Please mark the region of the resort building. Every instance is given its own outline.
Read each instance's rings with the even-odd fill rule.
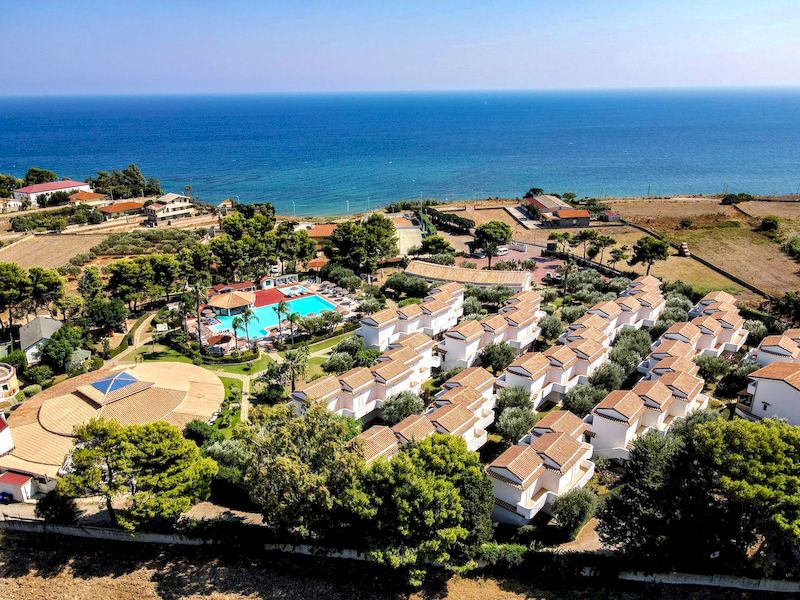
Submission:
[[[375,379],[371,370],[365,367],[356,367],[338,376],[338,387],[336,404],[333,412],[340,415],[361,419],[375,410],[376,406],[376,400],[374,396]]]
[[[747,359],[755,361],[760,365],[765,366],[775,362],[787,362],[791,363],[800,361],[800,346],[796,341],[786,334],[768,336],[763,339],[756,349],[751,352]]]
[[[722,331],[722,326],[719,320],[709,316],[697,316],[690,322],[700,330],[700,337],[695,347],[703,354],[710,355],[718,355],[722,352],[723,346],[719,342]]]
[[[391,428],[401,445],[421,440],[430,435],[436,432],[436,429],[430,420],[426,415],[410,415]]]
[[[544,400],[543,392],[550,367],[550,360],[541,352],[529,352],[518,357],[509,365],[498,380],[497,384],[501,387],[521,387],[527,390],[534,409],[538,408]]]
[[[439,282],[445,283],[452,282],[463,285],[472,285],[480,287],[487,287],[500,285],[508,287],[515,291],[521,291],[530,290],[532,281],[532,274],[527,271],[502,271],[469,269],[460,267],[440,265],[420,260],[411,260],[405,270],[406,274],[416,276],[435,284]]]
[[[742,348],[748,336],[748,332],[744,327],[745,321],[739,314],[738,309],[719,312],[711,315],[718,320],[721,326],[721,331],[718,337],[719,344],[724,352],[736,353]]]
[[[19,334],[20,349],[24,352],[29,365],[33,365],[39,362],[39,354],[44,343],[51,338],[52,335],[62,327],[63,323],[58,320],[48,316],[38,316],[20,327]]]
[[[193,216],[195,212],[195,207],[192,198],[173,193],[169,193],[161,196],[154,202],[143,209],[149,223],[156,224],[180,218]]]
[[[560,209],[553,212],[540,214],[540,221],[543,227],[565,228],[578,227],[589,227],[590,223],[590,213],[585,209],[578,209],[568,208],[566,209]]]
[[[56,192],[92,192],[91,186],[87,183],[66,179],[58,181],[37,184],[21,187],[12,191],[12,198],[20,203],[29,202],[31,207],[39,207],[38,201],[44,197]]]
[[[400,448],[400,444],[396,435],[392,429],[383,425],[374,425],[357,436],[363,446],[363,454],[365,461],[368,465],[372,463],[379,458],[389,459],[397,453]]]
[[[551,431],[531,438],[529,444],[519,444],[511,446],[489,465],[486,470],[493,487],[495,505],[492,514],[494,520],[515,525],[525,525],[541,510],[547,512],[557,497],[573,489],[585,486],[594,473],[594,464],[591,460],[592,446],[567,433]]]
[[[442,356],[442,368],[447,369],[458,367],[466,368],[473,364],[483,346],[485,330],[480,321],[470,319],[462,321],[459,325],[445,332],[442,342],[438,346],[439,352]]]
[[[695,357],[695,352],[691,345],[681,341],[673,340],[667,340],[665,341],[657,340],[653,349],[637,368],[640,373],[647,375],[654,366],[661,361],[668,358],[681,358],[691,360]]]
[[[433,288],[420,304],[396,308],[387,308],[363,317],[357,335],[363,338],[366,346],[384,351],[401,336],[420,332],[432,338],[437,337],[455,325],[463,314],[463,286],[452,283]]]
[[[471,367],[461,371],[443,383],[442,390],[435,396],[438,398],[445,394],[447,390],[458,388],[472,388],[482,395],[485,399],[489,400],[493,397],[496,378],[488,371],[481,367]]]
[[[415,378],[422,382],[427,381],[431,376],[431,372],[433,368],[438,366],[438,361],[433,355],[434,342],[430,337],[422,333],[418,332],[409,334],[401,334],[396,341],[392,342],[389,346],[389,351],[385,355],[398,348],[407,348],[414,352],[415,357],[411,363],[414,368],[416,373]]]
[[[74,205],[83,205],[93,207],[99,207],[111,204],[111,200],[108,195],[89,191],[77,191],[69,196],[69,202]]]
[[[0,432],[0,472],[9,472],[33,478],[32,495],[53,489],[57,477],[64,473],[64,463],[73,446],[74,428],[98,417],[114,419],[124,425],[141,424],[163,421],[182,428],[191,420],[211,421],[218,412],[224,397],[224,387],[219,378],[208,370],[186,363],[152,362],[95,371],[70,378],[47,389],[22,403],[8,418],[8,433]]]
[[[692,323],[688,322],[676,322],[663,333],[657,341],[656,346],[664,341],[673,340],[685,343],[692,347],[694,351],[698,351],[698,345],[702,336],[700,329]]]
[[[546,194],[542,194],[534,197],[525,199],[525,206],[536,218],[542,214],[547,213],[552,213],[559,210],[565,210],[573,207],[560,198],[556,196]]]
[[[570,411],[564,410],[552,410],[539,420],[533,427],[518,443],[530,445],[533,440],[547,433],[564,433],[577,440],[582,442],[591,443],[591,436],[589,435],[589,426],[579,417]]]
[[[442,406],[427,414],[437,433],[448,434],[461,437],[465,440],[468,450],[476,451],[486,443],[488,435],[485,429],[478,427],[478,417],[465,406],[459,403],[451,403]]]
[[[713,311],[715,306],[722,305],[728,308],[736,309],[736,298],[729,293],[724,291],[712,291],[705,295],[689,312],[689,316],[694,317],[700,316],[702,314],[709,314],[705,312],[708,307],[711,306]]]
[[[208,300],[208,306],[212,307],[218,314],[229,316],[239,313],[246,307],[253,307],[255,303],[255,296],[254,292],[236,291],[216,293]]]
[[[456,386],[443,391],[435,397],[433,401],[426,411],[427,415],[441,407],[452,405],[459,405],[463,406],[471,412],[476,418],[475,427],[485,430],[494,422],[495,416],[494,408],[495,404],[495,398],[493,394],[487,398],[484,394],[473,388]]]
[[[653,379],[672,373],[686,373],[693,376],[698,374],[699,368],[693,361],[685,357],[668,357],[656,362],[654,366],[650,370],[646,378]]]
[[[98,210],[105,215],[106,220],[111,220],[132,215],[136,215],[142,212],[144,206],[144,202],[125,200],[99,207]]]
[[[337,412],[338,404],[338,400],[341,390],[341,384],[338,378],[332,375],[328,375],[303,384],[295,389],[290,395],[290,403],[298,414],[304,412],[305,408],[313,404],[319,404],[324,406],[332,412]]]
[[[8,402],[13,400],[19,391],[19,383],[17,377],[15,368],[11,365],[6,363],[0,363],[0,403]]]
[[[328,240],[338,226],[335,224],[316,224],[308,229],[308,236],[317,244],[317,250],[320,250],[322,243]]]
[[[800,425],[800,363],[794,363],[776,361],[769,364],[750,374],[745,396],[739,399],[736,411],[737,415],[755,420],[771,417],[784,419],[791,425]]]

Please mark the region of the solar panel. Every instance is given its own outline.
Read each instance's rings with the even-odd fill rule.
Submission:
[[[103,394],[108,394],[116,391],[134,383],[138,383],[138,380],[127,372],[123,372],[116,375],[104,378],[92,383],[90,385]]]

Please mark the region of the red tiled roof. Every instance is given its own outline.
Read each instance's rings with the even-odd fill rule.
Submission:
[[[310,238],[326,238],[330,236],[336,228],[338,224],[317,224],[307,231]]]
[[[99,200],[107,198],[107,195],[102,193],[90,192],[80,190],[80,191],[75,192],[69,196],[70,202],[77,202],[86,201]]]
[[[25,186],[14,191],[21,193],[38,193],[56,191],[68,188],[70,188],[89,185],[85,182],[80,182],[72,180],[62,180],[60,181],[50,182]]]
[[[3,484],[15,486],[20,486],[25,484],[32,479],[30,476],[15,473],[8,471],[0,475],[0,484]]]
[[[555,212],[555,213],[560,219],[579,218],[589,218],[590,214],[589,214],[588,210],[574,209],[563,209]]]
[[[305,265],[309,269],[319,269],[326,265],[329,261],[329,259],[325,257],[319,257],[311,260]]]
[[[130,201],[126,202],[118,202],[107,206],[101,207],[98,210],[104,213],[111,214],[122,212],[127,212],[142,209],[144,205],[141,202]]]
[[[232,339],[231,335],[225,334],[218,334],[207,338],[206,343],[209,345],[216,345],[220,343],[226,343]]]

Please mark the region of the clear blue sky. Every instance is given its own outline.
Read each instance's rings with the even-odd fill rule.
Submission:
[[[250,0],[138,0],[129,2],[78,0],[1,0],[3,56],[0,65],[1,94],[146,93],[528,89],[708,86],[800,86],[800,3],[796,0],[460,0],[339,0]]]

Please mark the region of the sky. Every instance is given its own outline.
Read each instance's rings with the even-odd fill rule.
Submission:
[[[306,92],[571,89],[800,86],[800,0],[422,0],[213,0],[69,0],[0,0],[3,57],[0,64],[1,95]]]

